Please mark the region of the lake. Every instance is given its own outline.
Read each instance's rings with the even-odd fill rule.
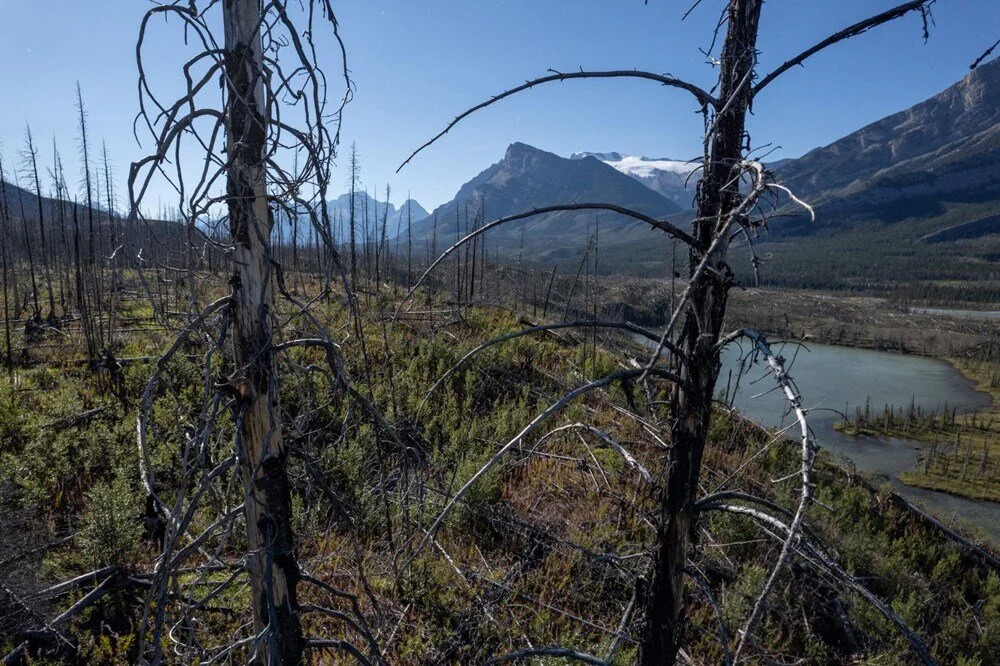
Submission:
[[[938,359],[823,344],[788,344],[774,344],[773,350],[786,358],[786,368],[797,384],[805,407],[810,408],[809,423],[821,448],[849,462],[859,471],[887,476],[899,494],[926,509],[945,522],[965,522],[979,529],[995,544],[1000,544],[1000,504],[968,499],[903,484],[898,477],[902,472],[915,469],[923,443],[905,439],[854,437],[837,431],[833,425],[843,419],[837,411],[853,416],[855,409],[870,400],[873,411],[880,412],[885,404],[906,407],[913,403],[924,410],[933,411],[948,406],[962,413],[989,406],[990,398],[949,364]],[[781,392],[772,390],[776,385],[766,365],[759,361],[741,376],[738,388],[731,397],[733,406],[756,423],[771,428],[781,428],[789,425],[794,418],[785,415],[787,404]],[[734,344],[725,350],[717,391],[734,390],[740,370],[741,349]],[[797,426],[789,436],[797,437]]]

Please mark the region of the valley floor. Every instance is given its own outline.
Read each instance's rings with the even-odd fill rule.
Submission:
[[[786,338],[930,356],[946,360],[991,398],[992,404],[986,409],[966,414],[921,412],[905,405],[872,405],[854,414],[843,425],[843,431],[860,436],[894,437],[924,442],[919,467],[900,476],[906,484],[980,500],[1000,501],[1000,341],[994,320],[987,316],[954,315],[892,302],[884,298],[767,289],[735,292],[730,307],[731,317],[742,325],[755,325]],[[942,395],[941,404],[947,404],[949,396]]]

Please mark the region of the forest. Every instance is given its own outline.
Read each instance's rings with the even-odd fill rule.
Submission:
[[[535,203],[512,213],[484,195],[427,212],[368,185],[364,155],[351,138],[351,104],[356,94],[350,35],[334,0],[191,0],[150,4],[126,38],[135,42],[136,149],[121,174],[93,127],[89,100],[103,95],[77,84],[71,114],[81,173],[68,173],[58,145],[26,123],[23,144],[0,156],[0,535],[0,656],[3,664],[760,664],[1000,664],[1000,544],[992,532],[1000,494],[1000,343],[995,332],[1000,236],[987,232],[999,199],[952,196],[930,211],[882,203],[897,219],[844,216],[846,230],[825,226],[823,213],[752,146],[754,103],[814,56],[899,21],[914,21],[918,41],[935,31],[934,0],[887,5],[765,68],[759,58],[771,8],[760,0],[695,1],[683,10],[713,15],[703,83],[637,69],[555,69],[463,107],[422,145],[400,146],[402,173],[457,136],[467,118],[532,90],[599,78],[684,97],[704,127],[689,174],[691,210],[652,213],[660,198],[643,192],[633,205],[585,195],[639,190],[591,156],[570,167],[518,144],[473,183],[510,181],[517,161],[595,175],[597,184],[571,200]],[[945,395],[884,404],[863,395],[842,412],[796,382],[814,344],[918,357],[978,404]],[[869,447],[909,446],[914,460],[898,475],[882,473],[827,448],[818,416],[836,411],[836,433]],[[581,226],[572,252],[540,235],[538,219]],[[761,422],[736,402],[739,391],[780,401],[774,421]],[[182,55],[178,90],[156,80],[166,48]],[[780,225],[785,218],[822,223],[812,236]],[[992,67],[990,44],[976,44],[976,67]],[[973,217],[977,236],[948,237]]]

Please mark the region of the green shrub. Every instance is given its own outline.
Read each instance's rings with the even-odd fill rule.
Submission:
[[[125,477],[119,473],[111,483],[101,482],[96,484],[87,496],[87,506],[82,519],[83,528],[80,535],[85,557],[96,567],[112,565],[127,569],[132,567],[138,559],[142,533],[140,496],[130,485]]]

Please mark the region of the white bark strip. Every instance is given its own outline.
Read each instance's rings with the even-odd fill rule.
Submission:
[[[256,634],[266,629],[268,663],[293,663],[301,660],[302,640],[294,589],[298,576],[290,525],[291,520],[275,365],[273,361],[271,319],[273,307],[270,285],[269,239],[272,224],[267,197],[266,145],[268,133],[260,27],[261,0],[223,0],[227,94],[227,194],[235,271],[231,281],[233,286],[232,319],[234,350],[238,375],[237,388],[242,400],[238,410],[237,453],[243,478],[245,495],[244,508],[249,550],[247,566],[250,576]]]

